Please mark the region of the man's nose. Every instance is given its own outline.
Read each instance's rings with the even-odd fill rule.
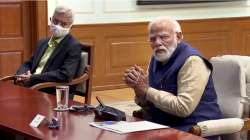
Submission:
[[[162,42],[163,41],[159,38],[161,37],[156,37],[154,43],[156,47],[157,47],[161,46]]]

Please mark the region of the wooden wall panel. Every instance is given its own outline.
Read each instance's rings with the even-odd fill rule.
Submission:
[[[23,33],[22,32],[22,21],[21,16],[22,12],[22,8],[20,3],[8,3],[4,4],[0,4],[0,27],[0,40],[2,46],[4,46],[0,48],[0,51],[13,51],[17,49],[15,48],[21,48],[22,46],[22,39],[21,37]],[[11,40],[7,38],[12,38]]]
[[[41,39],[48,36],[47,33],[48,33],[48,29],[46,25],[47,25],[48,21],[48,16],[47,16],[48,14],[47,9],[48,9],[47,5],[47,1],[34,1],[32,4],[32,8],[34,8],[31,17],[32,15],[34,20],[35,18],[34,25],[35,23],[35,27],[33,27],[37,29],[35,29],[35,33],[34,37],[35,35],[34,41],[36,42]]]
[[[143,66],[147,63],[150,56],[147,54],[150,54],[151,50],[148,44],[149,43],[144,42],[142,37],[135,37],[131,38],[127,37],[120,37],[118,38],[113,38],[107,39],[107,49],[108,51],[107,51],[106,64],[107,68],[106,68],[108,73],[119,73],[128,67],[131,66],[131,61],[135,63],[136,64]]]
[[[105,63],[106,68],[105,72],[106,74],[105,76],[108,81],[110,81],[110,83],[114,85],[117,84],[123,84],[123,82],[121,79],[122,75],[125,70],[126,69],[132,65],[136,64],[141,66],[145,68],[147,65],[150,55],[151,50],[147,42],[145,42],[143,37],[138,36],[130,37],[122,36],[118,36],[120,37],[108,38],[107,41],[107,49]]]
[[[72,32],[81,42],[86,42],[94,45],[93,88],[95,90],[111,89],[125,87],[125,85],[122,79],[123,71],[127,68],[135,64],[141,65],[145,70],[151,54],[151,49],[149,46],[147,39],[147,22],[140,22],[136,23],[103,24],[81,25],[74,25]],[[37,40],[49,35],[49,32],[47,22],[47,1],[42,1],[36,2],[34,1],[6,0],[0,2],[0,61],[1,65],[0,70],[0,76],[11,74],[15,71],[17,66],[25,60],[30,57],[35,43]],[[244,17],[242,18],[205,19],[201,20],[184,20],[180,21],[183,31],[185,40],[203,53],[205,57],[209,58],[213,56],[225,54],[231,54],[250,55],[250,50],[249,46],[250,42],[250,17]],[[8,65],[8,60],[13,60],[13,66]],[[31,16],[33,20],[30,19]]]
[[[247,31],[242,31],[242,37],[243,35],[242,41],[242,45],[243,45],[245,49],[246,55],[250,55],[250,30],[245,30]]]
[[[222,32],[216,33],[212,32],[214,33],[204,33],[186,34],[185,36],[185,40],[189,43],[193,45],[191,46],[197,49],[201,52],[202,52],[205,57],[208,58],[218,55],[227,54],[231,53],[232,47],[232,34],[229,32]]]
[[[20,36],[22,32],[21,28],[22,24],[21,16],[22,12],[22,8],[20,4],[15,4],[8,3],[10,4],[1,4],[0,7],[0,36],[3,37],[5,36],[10,37],[15,37]]]
[[[73,34],[83,42],[87,42],[95,46],[94,56],[94,64],[93,87],[94,90],[98,90],[111,89],[125,87],[125,85],[122,79],[123,73],[125,69],[135,64],[141,65],[146,70],[151,53],[151,49],[147,40],[147,22],[140,23],[109,24],[81,25],[73,26]],[[217,55],[230,54],[250,55],[250,18],[246,17],[244,18],[235,18],[215,19],[193,20],[184,20],[180,21],[184,35],[184,40],[191,44],[193,47],[198,49],[207,59]]]
[[[234,27],[233,23],[233,19],[213,19],[209,20],[201,20],[181,21],[182,29],[183,27],[184,40],[185,40],[192,45],[192,47],[196,48],[201,52],[202,52],[205,57],[208,58],[218,55],[220,55],[232,53],[233,40],[234,36],[234,32],[233,27]]]
[[[24,60],[30,57],[31,53],[31,32],[30,9],[30,3],[32,2],[24,1],[17,0],[5,1],[4,0],[0,2],[0,77],[14,74],[19,66],[23,63]]]
[[[86,42],[95,46],[94,50],[93,83],[93,90],[101,90],[127,87],[122,80],[123,71],[127,68],[135,64],[141,65],[146,70],[151,53],[151,51],[147,39],[147,22],[139,22],[137,23],[102,24],[82,25],[74,25],[73,27],[72,34],[82,42]],[[213,19],[191,20],[183,20],[179,21],[181,24],[184,36],[184,40],[200,51],[208,59],[214,56],[227,54],[250,55],[250,50],[248,46],[249,42],[250,21],[250,17],[243,17],[241,18],[229,18]]]
[[[124,87],[124,84],[122,80],[123,71],[128,67],[133,65],[137,63],[145,68],[147,63],[150,52],[150,49],[147,42],[147,38],[145,36],[147,31],[146,26],[147,25],[138,23],[134,24],[113,24],[91,25],[81,25],[73,26],[73,30],[72,32],[80,41],[89,43],[94,45],[95,49],[94,56],[94,73],[93,78],[94,90],[110,89]],[[131,57],[126,56],[130,55]]]
[[[3,75],[9,75],[11,73],[15,73],[18,68],[22,63],[22,53],[20,52],[0,52],[0,67],[1,65],[0,74]]]
[[[151,49],[147,40],[147,22],[140,22],[136,23],[103,24],[81,25],[73,25],[72,34],[82,42],[86,42],[94,45],[93,88],[95,90],[111,89],[125,87],[125,85],[122,79],[123,71],[127,68],[135,64],[139,65],[146,69],[151,53]],[[32,31],[33,41],[44,37],[42,36],[49,36],[49,32],[47,24],[47,2],[26,2],[18,0],[13,0],[10,2],[0,2],[0,43],[0,56],[1,60],[0,76],[13,73],[16,66],[30,56],[32,48],[29,41],[30,35]],[[242,18],[205,19],[201,20],[184,20],[180,21],[184,35],[184,40],[186,41],[203,53],[205,57],[209,58],[217,55],[230,54],[250,55],[250,50],[249,46],[250,42],[250,17],[244,17]],[[13,56],[14,66],[2,68],[2,65],[7,65],[7,60]],[[35,27],[31,26],[29,16],[35,16]],[[31,15],[30,11],[35,11],[35,13]],[[30,28],[31,27],[37,29],[31,31]],[[35,9],[30,7],[35,6]]]

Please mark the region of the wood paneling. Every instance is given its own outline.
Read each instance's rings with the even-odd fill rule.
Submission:
[[[94,90],[112,89],[117,88],[126,87],[122,79],[123,73],[125,69],[135,64],[139,65],[146,69],[151,53],[151,49],[147,40],[147,22],[143,22],[141,23],[108,24],[84,25],[79,25],[73,26],[73,34],[83,42],[87,42],[95,46],[94,64],[93,87]],[[180,21],[183,31],[185,41],[189,43],[195,48],[197,48],[207,59],[216,55],[231,54],[250,55],[250,50],[248,46],[250,43],[250,18],[246,17],[244,18],[233,18],[215,19],[193,20],[184,20]]]
[[[17,69],[22,63],[23,61],[29,57],[30,57],[31,53],[31,32],[30,11],[31,5],[30,7],[30,2],[17,0],[13,0],[9,1],[1,1],[0,4],[0,59],[0,77],[3,76],[10,75],[14,74]]]
[[[96,90],[111,89],[125,87],[122,77],[125,69],[135,64],[139,65],[146,69],[151,53],[151,49],[147,40],[147,22],[141,22],[139,23],[100,24],[86,25],[74,25],[72,32],[81,42],[86,42],[94,46],[93,89]],[[48,17],[47,12],[47,1],[35,1],[7,0],[0,2],[0,71],[0,76],[3,76],[13,74],[18,66],[31,56],[31,54],[38,39],[40,39],[49,35],[47,21]],[[250,43],[250,17],[244,17],[242,18],[205,19],[201,20],[184,20],[180,21],[183,31],[185,40],[204,54],[205,57],[209,58],[213,56],[225,54],[231,54],[250,55],[250,50],[248,46]]]
[[[100,24],[86,25],[74,25],[72,31],[73,35],[77,37],[82,42],[86,42],[94,46],[93,89],[96,90],[111,89],[125,87],[122,77],[125,69],[135,64],[139,65],[146,69],[151,53],[151,49],[147,40],[147,22],[141,22],[139,23]],[[17,66],[30,56],[34,45],[37,40],[49,35],[49,32],[47,22],[47,2],[43,1],[36,2],[15,0],[9,2],[6,0],[6,2],[0,2],[0,60],[1,65],[0,70],[0,76],[11,74],[15,71]],[[242,18],[205,19],[201,20],[184,20],[180,21],[184,35],[184,40],[186,41],[203,53],[205,57],[209,58],[213,56],[225,54],[231,54],[250,55],[250,50],[248,46],[250,43],[250,17],[244,17]],[[9,65],[10,59],[13,65]],[[29,17],[33,17],[32,21]]]
[[[232,52],[232,44],[231,42],[232,38],[232,34],[229,32],[219,32],[215,33],[214,32],[210,33],[202,33],[188,34],[188,32],[185,36],[185,38],[188,42],[188,43],[192,44],[193,47],[198,49],[201,53],[202,52],[205,57],[209,58],[216,55],[221,54],[228,54]]]
[[[242,40],[242,44],[243,48],[245,48],[246,55],[250,55],[250,45],[249,47],[250,43],[250,30],[248,30],[240,32],[242,33],[242,38],[243,36]]]
[[[21,63],[22,57],[22,52],[0,52],[0,64],[1,68],[0,69],[0,73],[3,75],[9,75],[9,73],[15,73],[18,67],[19,67],[22,62]]]
[[[196,48],[201,52],[202,52],[205,57],[208,58],[212,57],[217,55],[228,54],[232,53],[233,42],[234,34],[232,21],[235,19],[212,19],[210,20],[203,20],[185,21],[181,21],[182,27],[183,25],[184,38],[187,42],[191,44],[194,48]]]
[[[107,43],[107,47],[106,50],[109,50],[106,53],[105,63],[106,67],[106,77],[111,80],[116,78],[120,78],[125,69],[131,66],[131,60],[135,64],[146,67],[146,65],[148,61],[150,56],[147,54],[149,54],[151,50],[147,42],[146,44],[143,38],[144,37],[137,36],[131,37],[122,36],[118,37],[113,37],[106,39]]]
[[[35,29],[34,32],[35,32],[34,35],[34,41],[35,43],[39,40],[48,36],[47,33],[49,32],[47,31],[48,29],[46,25],[48,24],[48,18],[47,14],[48,16],[47,7],[47,1],[35,1],[31,3],[32,5],[33,10],[32,8],[33,13],[32,11],[31,15],[32,13],[31,18],[32,16],[34,20],[33,21],[35,27],[33,28]]]
[[[21,36],[22,32],[21,28],[22,24],[21,16],[22,12],[22,8],[20,4],[18,3],[7,3],[5,4],[1,4],[0,7],[0,27],[0,37],[16,37]]]
[[[95,46],[94,56],[94,71],[93,80],[94,90],[119,88],[120,87],[124,87],[124,84],[122,80],[122,76],[125,69],[132,65],[137,64],[146,68],[148,60],[149,59],[151,50],[148,44],[147,39],[145,36],[147,33],[147,28],[145,23],[134,23],[130,24],[114,24],[92,25],[80,25],[74,26],[72,32],[80,41],[87,42]]]

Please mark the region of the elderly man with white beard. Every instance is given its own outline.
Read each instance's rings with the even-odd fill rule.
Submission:
[[[180,25],[177,21],[167,17],[162,18],[158,18],[150,22],[148,27],[149,33],[149,41],[153,52],[147,73],[143,69],[136,65],[126,70],[124,74],[124,80],[127,85],[134,89],[135,93],[135,101],[142,109],[134,112],[133,115],[150,121],[166,125],[180,130],[187,131],[198,122],[213,119],[221,119],[221,112],[217,103],[217,96],[213,84],[211,74],[212,70],[212,66],[209,61],[204,58],[198,51],[185,42],[183,41],[183,37]],[[216,139],[216,137],[212,137],[211,139]]]

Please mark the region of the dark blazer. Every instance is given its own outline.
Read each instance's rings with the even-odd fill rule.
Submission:
[[[41,74],[35,74],[31,76],[28,86],[32,86],[39,83],[46,82],[67,82],[71,80],[77,76],[77,70],[79,66],[81,57],[81,48],[80,44],[74,37],[70,35],[66,35],[62,41],[58,44],[45,65],[43,70]],[[38,42],[36,51],[35,51],[33,56],[23,64],[20,67],[17,71],[16,74],[22,74],[30,70],[32,74],[34,73],[42,57],[48,46],[48,43],[50,38],[45,38],[47,39],[43,39]]]

